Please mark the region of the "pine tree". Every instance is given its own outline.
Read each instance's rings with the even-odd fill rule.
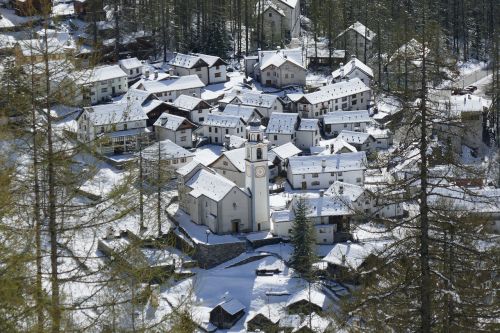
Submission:
[[[314,240],[314,232],[313,227],[307,216],[307,209],[305,199],[301,197],[297,199],[294,209],[295,218],[293,224],[291,235],[291,242],[294,246],[294,250],[292,255],[291,262],[292,266],[299,272],[305,275],[308,275],[312,273],[312,265],[314,262],[315,255]]]

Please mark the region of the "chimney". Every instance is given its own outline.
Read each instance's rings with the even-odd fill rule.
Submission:
[[[340,63],[340,79],[342,80],[344,76],[344,67],[343,63]]]
[[[319,191],[320,197],[323,197],[324,195],[324,191],[325,193],[324,189],[322,189]]]
[[[339,188],[339,194],[343,194],[344,190],[344,188],[345,187],[341,186]]]
[[[351,63],[354,68],[356,58],[355,55],[352,55],[351,59]]]
[[[145,78],[148,79],[149,79],[150,74],[150,70],[148,69],[146,69],[145,72]]]
[[[324,170],[326,167],[326,159],[322,159],[322,161],[321,165]]]
[[[154,73],[154,79],[157,80],[158,78],[158,70],[155,70]]]

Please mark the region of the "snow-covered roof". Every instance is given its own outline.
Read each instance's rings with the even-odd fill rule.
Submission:
[[[286,159],[290,157],[295,156],[301,153],[302,151],[291,142],[288,142],[284,144],[276,147],[269,151],[273,153],[277,156],[282,160]]]
[[[371,138],[373,141],[374,139],[369,133],[352,131],[347,130],[343,130],[339,133],[338,137],[342,139],[350,144],[362,144],[364,143]]]
[[[140,81],[139,87],[142,89],[152,93],[166,92],[171,91],[191,89],[197,88],[201,88],[205,86],[202,82],[197,75],[189,75],[160,81],[152,81],[146,80]]]
[[[97,67],[93,69],[91,77],[89,79],[90,82],[94,82],[114,79],[116,78],[120,78],[127,77],[127,74],[117,65],[109,65],[111,66],[107,66]]]
[[[399,59],[405,59],[409,61],[419,68],[422,60],[422,54],[424,50],[424,45],[415,39],[411,39],[410,41],[404,44],[394,52],[392,56],[389,59],[389,63]],[[425,55],[429,55],[430,50],[427,46],[425,50]]]
[[[366,132],[371,135],[376,139],[380,139],[387,138],[391,137],[392,133],[389,129],[383,129],[376,127],[373,126],[369,126],[366,128]]]
[[[272,65],[276,67],[279,67],[288,61],[298,66],[303,68],[305,70],[302,57],[302,52],[301,48],[297,48],[293,49],[282,49],[267,51],[259,51],[259,61],[260,69],[262,70]]]
[[[317,313],[313,312],[310,319],[307,315],[298,326],[295,326],[292,332],[293,333],[301,331],[306,328],[311,330],[313,332],[318,333],[322,333],[330,330],[334,322],[331,319],[319,316]],[[343,333],[346,331],[340,330],[335,330],[335,332],[339,333]],[[305,330],[308,331],[310,330]]]
[[[341,79],[353,72],[356,69],[360,70],[372,78],[374,77],[373,70],[368,66],[354,56],[353,56],[350,61],[345,64],[346,65],[341,65],[340,68],[332,72],[332,76],[334,80],[337,79]],[[343,76],[342,74],[343,71]]]
[[[287,307],[301,301],[306,301],[316,305],[325,311],[331,303],[325,294],[313,287],[311,288],[305,288],[301,290],[290,296],[290,297],[286,304]]]
[[[227,104],[222,114],[228,116],[236,116],[241,118],[246,124],[252,117],[256,116],[261,117],[261,114],[253,107],[244,105],[234,104]]]
[[[229,137],[229,141],[228,145],[229,149],[235,149],[243,147],[244,145],[247,141],[247,139],[234,135],[230,135]]]
[[[190,196],[191,195],[196,198],[203,195],[215,201],[219,201],[225,197],[236,185],[228,179],[214,172],[209,171],[204,169],[201,169],[192,176],[186,183],[187,186],[191,188]]]
[[[231,99],[230,103],[234,103],[237,99],[241,104],[250,106],[259,107],[271,108],[278,99],[278,96],[269,94],[264,94],[253,92],[244,92],[235,96]]]
[[[332,172],[355,170],[366,170],[366,156],[365,152],[354,152],[352,153],[344,153],[332,155],[302,156],[289,157],[289,170],[295,175],[300,174]]]
[[[370,117],[369,111],[365,110],[360,110],[356,111],[341,111],[329,112],[323,116],[323,121],[325,125],[330,124],[358,123],[365,122],[370,122],[372,121]]]
[[[477,213],[496,213],[500,212],[500,188],[493,188],[471,189],[467,191],[462,188],[453,186],[445,188],[442,187],[434,188],[429,195],[429,199],[432,205],[437,207],[444,202],[447,210],[453,205],[453,211],[468,214],[472,212]]]
[[[316,104],[326,102],[333,100],[367,91],[371,89],[358,78],[355,78],[348,81],[343,81],[336,83],[320,87],[317,91],[310,93],[303,94],[297,93],[287,94],[288,98],[293,102],[297,102],[303,99],[310,104]]]
[[[298,114],[294,113],[280,113],[276,112],[271,114],[266,131],[267,134],[293,134],[297,126],[298,118]]]
[[[160,154],[160,159],[172,159],[184,157],[189,157],[194,156],[194,154],[180,146],[168,139],[162,141],[156,142],[149,146],[144,149],[142,153],[144,159],[149,160],[158,160],[158,154]]]
[[[298,129],[300,131],[315,131],[319,129],[319,119],[301,119]]]
[[[318,197],[306,197],[302,199],[306,207],[306,214],[307,218],[318,217],[339,216],[350,215],[353,213],[348,204],[350,202],[343,197],[333,196],[326,196],[325,195]],[[291,203],[291,207],[295,208],[297,206],[299,199],[298,197],[294,197]]]
[[[194,96],[191,96],[183,94],[176,98],[176,100],[171,104],[178,108],[188,110],[193,110],[197,108],[200,103],[205,102],[200,98],[198,98]]]
[[[323,151],[319,152],[319,155],[324,155],[337,154],[341,149],[346,148],[352,152],[356,152],[357,150],[356,148],[341,138],[338,137],[333,139],[327,140],[321,140],[319,143],[320,147],[324,147],[326,149]]]
[[[217,63],[221,65],[227,65],[227,63],[219,57],[217,56],[210,55],[198,53],[194,53],[191,55],[194,55],[200,58],[206,63],[207,63],[209,67],[211,67],[217,64]]]
[[[237,116],[218,114],[208,114],[206,118],[203,123],[204,126],[226,127],[230,128],[234,128],[240,126],[243,122],[241,118]]]
[[[363,187],[356,185],[339,181],[335,181],[324,193],[325,196],[340,197],[345,197],[352,201],[356,201],[365,191]]]
[[[195,65],[200,64],[206,66],[208,65],[205,61],[201,59],[201,57],[195,55],[191,55],[179,53],[178,53],[170,60],[169,65],[185,68],[193,68]]]
[[[293,211],[286,209],[288,210],[274,211],[271,214],[271,218],[274,223],[287,222],[293,221],[294,220],[294,216],[292,212]]]
[[[292,8],[295,8],[297,6],[298,0],[277,0],[280,2],[287,5]]]
[[[131,58],[128,58],[120,60],[118,62],[121,67],[129,70],[132,69],[140,67],[142,67],[142,63],[135,57]]]
[[[336,243],[329,253],[325,256],[322,260],[328,263],[353,269],[355,270],[359,268],[363,263],[366,258],[371,254],[383,249],[387,242],[379,241],[380,242],[362,243],[353,243],[349,242],[345,243]]]
[[[272,1],[268,1],[266,2],[265,2],[263,7],[262,8],[261,13],[265,13],[267,10],[271,9],[275,11],[280,15],[284,17],[286,13],[273,2]],[[258,11],[260,8],[260,4],[258,3],[256,3],[256,7]]]
[[[364,25],[358,21],[357,21],[350,26],[342,32],[339,34],[337,38],[340,37],[346,33],[347,31],[352,30],[364,37],[368,40],[373,40],[376,35],[374,32],[369,29]]]
[[[203,168],[204,168],[204,165],[200,163],[200,162],[194,159],[182,167],[181,167],[176,170],[176,173],[182,176],[185,176],[192,172],[192,171],[198,167]]]
[[[438,101],[437,108],[442,111],[446,113],[446,116],[453,117],[460,117],[462,113],[467,112],[481,112],[484,110],[483,101],[481,97],[473,95],[468,94],[461,96],[451,96],[449,100],[442,100]]]
[[[218,304],[217,305],[216,307],[220,306],[224,311],[231,315],[234,315],[239,312],[245,309],[246,308],[242,303],[235,299],[230,299],[232,300],[226,300]]]
[[[84,108],[89,117],[89,121],[95,126],[110,125],[119,123],[143,120],[147,120],[149,118],[142,108],[138,103],[111,103],[113,104],[100,105]]]
[[[181,125],[185,124],[191,127],[195,127],[194,124],[185,118],[180,116],[164,113],[160,115],[160,116],[154,124],[154,126],[158,126],[167,129],[175,131],[177,131]]]
[[[246,169],[245,164],[245,148],[237,148],[239,149],[235,149],[224,152],[223,155],[224,156],[241,172],[245,172]]]

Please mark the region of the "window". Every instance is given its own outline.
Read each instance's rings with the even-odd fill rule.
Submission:
[[[104,133],[104,128],[102,125],[100,128],[100,133]]]
[[[181,130],[181,134],[184,134],[186,131],[185,130]]]
[[[178,164],[178,159],[173,159],[173,164]]]
[[[356,100],[352,100],[352,105],[356,105],[357,103],[357,101]]]
[[[278,140],[278,136],[276,135],[274,135],[274,140]]]
[[[186,141],[186,136],[182,136],[180,141]]]
[[[347,124],[345,123],[343,124],[344,128],[347,128]]]
[[[209,131],[211,134],[212,131],[212,127],[209,127]]]
[[[335,181],[331,180],[329,181],[329,185],[333,184],[334,182]]]
[[[218,129],[216,126],[214,129],[215,134],[216,133],[218,133]]]
[[[136,72],[138,75],[139,72],[139,68],[136,68]]]
[[[133,73],[133,70],[130,70],[130,75],[134,74]]]
[[[320,184],[320,182],[318,181],[313,181],[312,183],[311,181],[311,186],[319,186]]]
[[[338,172],[338,176],[342,176],[343,175],[342,172]]]
[[[199,122],[203,122],[204,121],[204,117],[200,117],[199,120]]]
[[[335,176],[335,174],[336,173],[332,172],[331,171],[330,176]]]
[[[217,71],[220,67],[218,64],[216,67],[216,69]]]
[[[123,127],[124,130],[127,130],[127,124],[124,124]]]
[[[262,150],[261,148],[257,148],[257,159],[262,159]]]
[[[361,183],[361,178],[357,178],[356,181],[357,183]]]
[[[233,209],[237,210],[235,209],[237,209],[237,205],[234,201],[233,204]]]
[[[343,103],[345,104],[342,104],[342,109],[346,109],[347,107],[347,103]]]
[[[347,97],[342,97],[342,102],[347,101]]]
[[[320,228],[319,231],[319,233],[326,233],[326,231],[324,229]]]
[[[186,158],[181,158],[180,161],[181,159],[181,163],[185,163],[186,162]]]
[[[225,129],[225,134],[229,134],[229,130],[227,129]]]
[[[288,79],[288,74],[285,74],[285,78]]]
[[[226,166],[228,166],[228,162],[227,161],[223,161],[223,165]]]
[[[201,67],[197,67],[196,70],[197,72],[201,71]]]
[[[291,78],[294,78],[294,74],[291,74]]]
[[[218,138],[216,136],[214,141],[217,143],[218,143]]]
[[[270,11],[269,16],[270,17],[272,17],[272,13]]]
[[[204,111],[200,109],[199,111],[198,109],[198,112],[199,114],[203,112]]]
[[[222,172],[224,176],[226,173],[226,171],[224,170]]]
[[[313,178],[317,178],[320,176],[316,173],[313,173],[312,176]]]
[[[103,93],[107,93],[107,88],[102,88],[101,91]]]
[[[217,74],[216,72],[214,76],[217,78],[220,78],[221,77],[221,73],[217,72]]]
[[[270,72],[267,72],[267,76],[270,76]]]

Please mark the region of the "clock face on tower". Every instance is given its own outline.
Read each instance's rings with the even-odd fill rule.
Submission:
[[[265,174],[265,168],[260,166],[261,167],[257,167],[255,170],[256,177],[260,177],[259,178],[264,176]]]

